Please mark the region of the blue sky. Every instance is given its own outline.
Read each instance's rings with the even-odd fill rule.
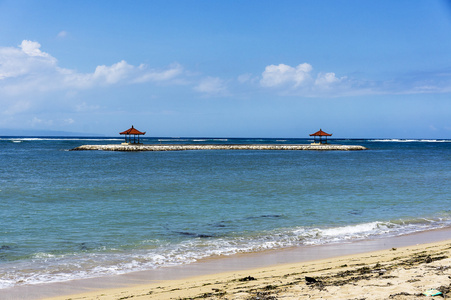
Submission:
[[[114,136],[133,125],[150,136],[255,137],[305,137],[321,128],[339,138],[451,138],[451,1],[426,0],[370,1],[351,0],[287,1],[224,1],[45,1],[0,0],[0,129],[69,131]]]

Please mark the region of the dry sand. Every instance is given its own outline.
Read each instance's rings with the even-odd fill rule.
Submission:
[[[312,261],[284,264],[255,269],[206,275],[186,279],[170,280],[141,285],[92,291],[87,293],[53,298],[53,300],[70,299],[75,300],[98,299],[242,299],[250,300],[255,299],[267,300],[274,299],[416,299],[424,297],[422,293],[434,288],[444,294],[436,297],[451,297],[451,240],[445,241],[357,254]]]

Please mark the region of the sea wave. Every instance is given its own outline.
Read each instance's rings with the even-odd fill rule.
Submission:
[[[451,142],[451,140],[445,139],[370,139],[367,141],[376,142],[420,142],[439,143],[446,143]]]
[[[185,142],[190,141],[190,139],[174,138],[169,138],[167,139],[158,139],[158,142]]]
[[[69,138],[60,137],[56,137],[54,138],[50,137],[46,138],[42,137],[43,138],[37,137],[2,137],[4,138],[0,138],[0,141],[10,141],[14,142],[29,141],[121,141],[124,139],[120,138],[82,138],[84,137],[77,138],[67,137]]]
[[[451,226],[451,218],[444,213],[444,216],[434,219],[424,219],[396,220],[388,222],[373,222],[326,228],[312,227],[303,227],[289,228],[220,237],[210,237],[206,238],[198,237],[174,244],[168,243],[161,243],[158,247],[135,249],[130,251],[100,248],[91,252],[85,252],[64,254],[38,253],[30,260],[5,262],[0,265],[0,289],[25,284],[35,284],[66,281],[70,280],[122,274],[132,272],[192,263],[202,259],[217,256],[227,256],[236,254],[307,245],[321,245],[335,243],[343,243],[372,238],[397,236]]]

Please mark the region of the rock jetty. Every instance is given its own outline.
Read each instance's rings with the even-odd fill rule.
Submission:
[[[335,150],[344,151],[367,150],[367,148],[359,145],[342,145],[320,144],[303,145],[299,144],[284,145],[280,144],[200,144],[196,145],[190,144],[158,144],[153,145],[135,144],[126,145],[116,144],[112,144],[110,145],[83,145],[72,149],[73,151],[88,150],[120,151],[173,151],[196,150],[313,150],[320,151]]]

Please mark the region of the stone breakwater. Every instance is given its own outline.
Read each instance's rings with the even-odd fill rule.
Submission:
[[[272,145],[264,144],[202,144],[198,145],[186,144],[175,144],[141,145],[123,145],[116,144],[112,145],[83,145],[72,149],[73,151],[90,150],[119,151],[173,151],[196,150],[311,150],[324,151],[333,150],[346,151],[365,150],[368,148],[358,145],[333,145],[329,144],[315,145],[304,145],[296,144],[292,145],[270,144]]]

